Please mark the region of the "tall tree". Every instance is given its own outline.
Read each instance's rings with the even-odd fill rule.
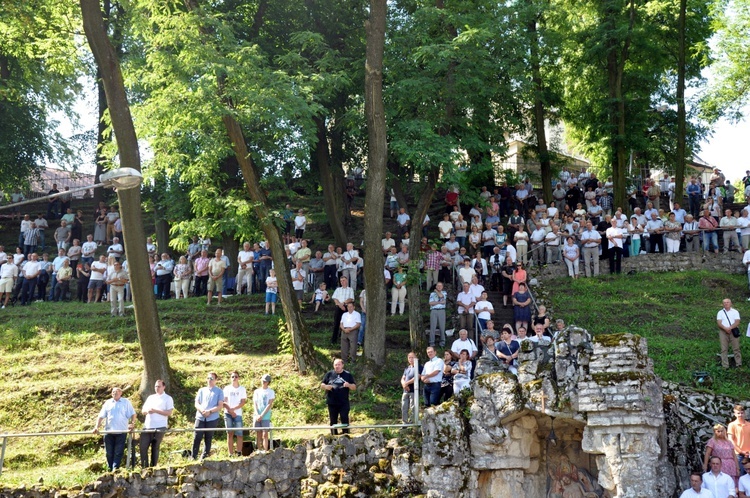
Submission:
[[[370,17],[367,23],[367,53],[365,79],[365,110],[368,128],[368,180],[366,189],[365,212],[365,245],[368,249],[365,253],[364,272],[368,303],[382,303],[387,301],[382,270],[382,255],[377,249],[380,245],[380,239],[383,232],[383,212],[388,160],[385,112],[383,97],[383,64],[387,10],[387,0],[370,0]],[[367,333],[365,337],[366,377],[374,377],[385,364],[385,314],[375,311],[367,314]],[[377,310],[377,306],[369,306],[369,310]]]
[[[239,121],[238,107],[242,97],[237,91],[241,86],[241,79],[235,79],[236,66],[227,63],[231,61],[232,51],[242,47],[230,32],[224,31],[220,25],[216,25],[213,18],[195,0],[185,0],[185,6],[188,12],[187,22],[194,27],[199,39],[198,43],[209,48],[216,58],[209,62],[214,65],[216,100],[214,110],[220,113],[223,126],[243,175],[250,197],[254,203],[254,209],[266,237],[269,249],[271,250],[279,284],[279,294],[283,307],[287,330],[290,334],[295,362],[299,371],[304,374],[317,363],[307,329],[300,312],[300,308],[292,287],[291,274],[276,216],[269,207],[267,197],[261,186],[261,173],[247,146],[245,134]]]
[[[161,330],[151,279],[142,221],[140,188],[117,191],[123,211],[123,233],[127,242],[125,249],[128,262],[138,336],[144,363],[140,392],[144,394],[153,393],[153,386],[158,379],[163,379],[169,386],[173,381]],[[140,171],[140,157],[138,143],[117,55],[108,37],[101,11],[99,0],[80,0],[84,29],[91,50],[100,69],[118,149],[120,166]]]

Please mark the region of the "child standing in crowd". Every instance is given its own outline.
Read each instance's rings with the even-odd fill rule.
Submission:
[[[269,309],[271,310],[271,314],[275,314],[278,290],[278,285],[276,275],[274,269],[269,269],[269,277],[265,280],[266,288],[266,297],[265,314],[268,315],[269,313]]]

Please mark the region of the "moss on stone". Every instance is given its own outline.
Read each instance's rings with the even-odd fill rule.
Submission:
[[[600,385],[612,385],[629,381],[639,381],[640,385],[642,385],[646,382],[655,381],[655,377],[654,374],[640,371],[634,371],[619,372],[604,372],[591,374],[591,380]]]

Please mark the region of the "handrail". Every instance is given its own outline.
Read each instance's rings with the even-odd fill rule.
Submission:
[[[248,431],[266,431],[270,432],[278,431],[313,430],[330,430],[339,429],[356,430],[421,427],[421,423],[418,422],[419,410],[419,397],[415,388],[415,406],[414,415],[416,422],[409,424],[379,424],[349,425],[339,424],[335,425],[293,426],[265,427],[246,427],[236,428],[232,427],[200,428],[174,428],[158,430],[164,433],[210,432]],[[98,437],[109,434],[125,434],[129,435],[156,432],[157,429],[135,429],[131,431],[87,431],[72,431],[25,433],[0,433],[0,439],[2,439],[2,445],[0,449],[0,475],[2,475],[7,440],[11,438],[45,437],[56,436],[71,436],[78,435]],[[128,439],[127,464],[130,468],[130,460],[132,437]]]

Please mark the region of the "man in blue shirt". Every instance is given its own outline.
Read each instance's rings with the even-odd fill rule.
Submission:
[[[195,429],[211,429],[217,427],[219,419],[219,411],[223,405],[224,397],[222,389],[216,386],[217,374],[211,371],[207,377],[207,386],[200,389],[196,395],[194,404],[196,409],[195,424]],[[192,452],[192,459],[198,460],[198,452],[200,448],[201,440],[205,440],[203,453],[200,458],[205,458],[210,455],[213,431],[196,431],[194,437]]]
[[[108,470],[113,471],[119,468],[122,460],[128,431],[133,431],[136,417],[136,413],[132,405],[128,399],[122,398],[122,390],[118,387],[114,387],[111,392],[112,398],[105,402],[98,416],[93,433],[97,435],[102,422],[105,421],[105,431],[108,433],[104,435],[105,448]]]
[[[698,218],[700,215],[700,206],[702,198],[702,194],[700,186],[697,184],[697,180],[693,177],[687,187],[687,191],[689,202],[689,209],[694,218]]]
[[[269,275],[269,271],[272,265],[272,255],[267,242],[262,242],[260,245],[260,249],[257,254],[256,260],[259,261],[258,272],[259,285],[261,293],[265,293],[266,289],[266,280]]]

